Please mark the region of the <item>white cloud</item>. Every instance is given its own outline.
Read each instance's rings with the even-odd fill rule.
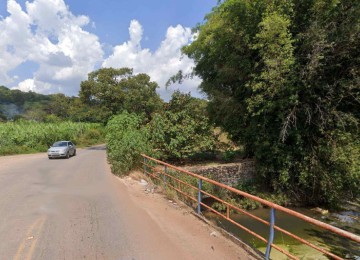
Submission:
[[[19,90],[27,92],[30,91],[34,91],[35,89],[35,84],[33,79],[28,79],[23,81],[18,84],[18,89],[21,89]]]
[[[25,90],[30,90],[42,93],[49,93],[62,92],[66,94],[75,95],[78,93],[80,82],[86,78],[87,74],[95,68],[95,65],[102,61],[103,57],[103,52],[97,36],[86,31],[81,28],[90,23],[90,19],[86,16],[77,16],[73,15],[63,0],[35,0],[31,2],[26,2],[26,10],[22,10],[21,6],[14,0],[7,0],[7,10],[10,15],[0,20],[0,71],[0,84]],[[31,61],[39,64],[39,69],[34,73],[33,78],[25,79],[15,87],[14,78],[9,76],[10,72],[26,61]]]
[[[180,25],[169,27],[163,40],[157,50],[153,52],[146,48],[142,48],[141,43],[143,39],[143,29],[140,23],[135,19],[130,22],[128,41],[111,48],[111,55],[104,60],[104,50],[108,48],[106,43],[100,44],[98,37],[84,29],[85,26],[95,27],[95,23],[91,21],[89,17],[81,15],[77,16],[73,14],[63,0],[39,0],[27,1],[24,9],[14,0],[7,0],[7,6],[8,16],[0,17],[0,85],[16,88],[26,91],[34,91],[45,94],[61,92],[70,95],[78,95],[81,80],[86,79],[88,73],[96,69],[102,63],[102,67],[128,67],[133,68],[135,73],[146,73],[161,86],[158,91],[164,99],[168,99],[175,88],[190,93],[196,96],[200,96],[197,87],[200,83],[200,79],[187,80],[181,85],[170,86],[170,90],[166,90],[165,85],[166,81],[180,70],[186,73],[190,73],[194,64],[192,60],[181,55],[181,47],[190,43],[194,38],[191,30]],[[35,64],[34,71],[28,72],[31,76],[24,77],[20,66],[28,62]]]
[[[102,64],[103,67],[113,67],[117,68],[124,67],[128,67],[133,68],[135,73],[146,73],[151,76],[151,80],[155,81],[159,84],[160,88],[158,91],[164,99],[168,99],[175,88],[185,92],[190,92],[195,96],[201,96],[197,89],[197,88],[201,81],[198,77],[191,80],[185,80],[182,85],[176,85],[168,88],[172,90],[166,90],[165,85],[168,79],[180,70],[182,70],[185,74],[191,72],[194,65],[193,61],[187,57],[182,57],[181,52],[181,47],[190,43],[193,38],[190,28],[185,28],[180,25],[173,27],[169,27],[166,33],[165,40],[163,40],[159,48],[153,53],[148,49],[141,48],[141,43],[143,32],[142,27],[138,21],[132,20],[129,28],[130,40],[113,48],[113,52]]]

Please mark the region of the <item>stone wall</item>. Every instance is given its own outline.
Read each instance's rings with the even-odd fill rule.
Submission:
[[[200,166],[186,167],[185,169],[192,172],[211,179],[230,186],[234,186],[240,182],[245,182],[253,179],[255,174],[255,164],[254,160],[244,160],[237,163],[223,164],[211,166]]]

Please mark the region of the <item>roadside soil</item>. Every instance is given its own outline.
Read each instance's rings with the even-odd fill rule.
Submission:
[[[140,172],[134,171],[128,176],[120,178],[116,177],[118,181],[125,185],[132,201],[142,208],[174,242],[181,243],[179,247],[188,249],[194,257],[193,259],[201,259],[207,253],[213,257],[207,259],[261,259],[254,250],[246,251],[242,248],[243,245],[234,242],[215,227],[205,222],[194,214],[194,210],[181,202],[167,199],[151,181]]]

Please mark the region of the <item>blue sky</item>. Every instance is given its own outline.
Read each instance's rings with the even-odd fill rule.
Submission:
[[[143,26],[147,40],[144,41],[143,46],[152,50],[155,50],[164,38],[166,30],[170,25],[174,26],[180,24],[185,27],[193,27],[198,23],[203,21],[205,14],[212,10],[210,9],[217,4],[217,0],[187,0],[183,1],[175,0],[129,0],[125,1],[109,0],[102,1],[96,0],[86,0],[86,7],[77,0],[66,1],[73,13],[78,14],[87,14],[95,23],[97,28],[92,31],[99,36],[102,42],[106,42],[112,45],[128,40],[128,31],[129,22],[134,19],[138,20]]]
[[[205,16],[217,4],[217,0],[185,0],[181,1],[169,0],[134,0],[130,1],[108,0],[89,0],[85,1],[73,0],[0,0],[0,85],[20,89],[26,91],[30,90],[45,94],[62,92],[68,95],[77,95],[80,82],[85,79],[88,73],[101,67],[133,67],[135,73],[148,73],[154,81],[158,82],[160,95],[167,100],[171,92],[165,89],[164,84],[166,80],[180,69],[190,72],[193,62],[187,58],[181,58],[180,48],[184,45],[189,44],[193,38],[191,30],[197,23],[203,22]],[[201,96],[196,88],[201,81],[196,78],[185,82],[180,86],[172,86],[172,90],[178,88],[185,92],[190,92],[195,96]]]

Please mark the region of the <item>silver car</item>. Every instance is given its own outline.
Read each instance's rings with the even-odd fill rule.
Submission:
[[[49,159],[56,158],[67,158],[67,159],[71,156],[75,156],[76,154],[76,146],[70,141],[57,141],[59,142],[55,142],[48,150],[48,157]]]

